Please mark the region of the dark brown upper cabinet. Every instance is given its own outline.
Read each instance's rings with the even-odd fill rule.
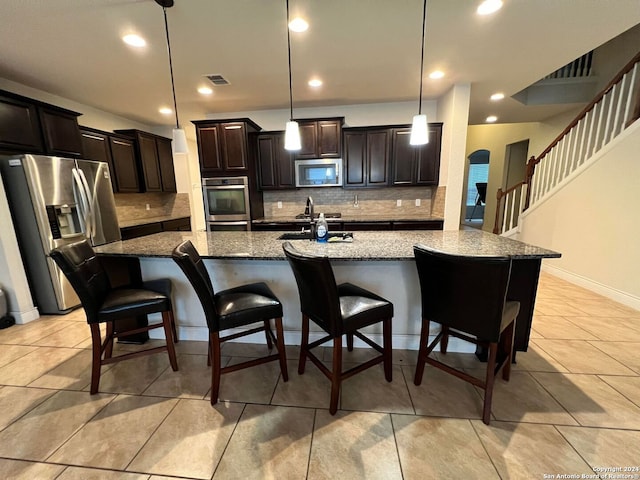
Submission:
[[[90,160],[106,162],[109,166],[113,190],[116,193],[131,193],[140,192],[141,188],[138,175],[138,168],[136,154],[135,141],[128,137],[83,126],[80,128],[83,147],[83,158]]]
[[[36,153],[70,157],[80,157],[82,153],[82,143],[77,118],[80,114],[75,112],[5,91],[0,91],[0,150],[4,153]]]
[[[245,175],[249,174],[249,152],[248,135],[260,131],[260,127],[248,118],[241,119],[217,120],[204,120],[191,122],[196,126],[196,130],[201,173],[202,177]]]
[[[53,107],[41,107],[39,110],[40,117],[45,143],[46,153],[54,155],[69,157],[82,157],[82,143],[77,118],[79,114],[63,110]]]
[[[411,146],[409,142],[411,127],[392,128],[392,186],[437,186],[439,178],[441,143],[442,123],[429,123],[429,143],[421,146]]]
[[[263,190],[294,189],[295,185],[293,157],[290,152],[284,149],[284,132],[263,132],[255,136],[257,151],[258,167],[259,179],[259,188]]]
[[[175,178],[175,174],[173,170],[173,158],[171,152],[171,139],[138,130],[116,130],[116,132],[127,136],[134,140],[140,187],[139,191],[144,192],[176,192]],[[162,175],[164,169],[164,179]]]
[[[295,159],[336,158],[341,158],[342,154],[342,126],[344,122],[344,117],[334,117],[336,118],[316,119],[302,119],[298,120],[302,148],[293,155]]]
[[[391,129],[386,128],[354,128],[344,130],[344,187],[385,187],[389,185]]]

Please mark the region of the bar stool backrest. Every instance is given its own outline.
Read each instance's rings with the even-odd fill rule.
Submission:
[[[208,326],[215,331],[219,331],[219,316],[215,305],[214,296],[215,293],[213,287],[210,277],[202,259],[190,240],[186,240],[174,248],[172,255],[173,259],[181,269],[193,287],[203,308]]]
[[[88,323],[98,323],[98,313],[107,295],[112,289],[108,276],[100,260],[87,240],[83,240],[54,249],[50,254],[51,258],[55,261],[67,278],[78,296],[85,311]]]
[[[422,305],[422,317],[477,337],[480,341],[497,342],[500,335],[503,312],[510,275],[511,261],[510,257],[480,257],[451,255],[418,245],[413,247],[420,282]]]
[[[298,287],[302,313],[308,317],[331,335],[336,335],[340,328],[341,319],[339,295],[333,270],[328,257],[303,254],[294,248],[290,242],[285,242],[282,247],[293,271]]]

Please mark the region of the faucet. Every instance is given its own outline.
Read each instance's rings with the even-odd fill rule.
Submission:
[[[311,222],[313,222],[314,214],[314,204],[313,200],[311,196],[308,196],[306,201],[305,214],[305,215],[309,215]]]
[[[311,241],[315,240],[315,234],[314,211],[314,205],[312,197],[308,195],[305,210],[305,215],[309,215],[309,227],[310,239]],[[304,226],[303,229],[304,232]]]

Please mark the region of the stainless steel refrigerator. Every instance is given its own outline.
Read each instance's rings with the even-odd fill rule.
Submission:
[[[0,168],[33,299],[40,312],[44,314],[64,313],[81,304],[78,297],[62,272],[47,254],[54,248],[88,238],[94,246],[121,240],[108,164],[102,162],[36,155],[20,155],[0,159]]]

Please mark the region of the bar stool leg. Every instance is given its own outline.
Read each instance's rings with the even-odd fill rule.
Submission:
[[[422,379],[426,362],[429,334],[430,321],[423,317],[422,322],[419,350],[414,380],[414,384],[418,387],[421,383]]]
[[[221,351],[220,347],[219,332],[210,332],[209,338],[210,350],[210,355],[212,366],[212,376],[211,399],[211,405],[215,405],[217,403],[219,394],[221,371]]]
[[[93,323],[90,326],[92,341],[92,366],[91,381],[90,394],[94,394],[98,393],[102,358],[102,345],[99,324]]]
[[[279,357],[279,361],[282,375],[284,383],[288,381],[288,373],[285,349],[283,329],[282,318],[276,318],[275,321],[277,348]]]
[[[330,414],[333,415],[337,412],[337,408],[341,384],[342,368],[342,337],[338,337],[333,339],[333,363],[332,367],[331,390],[330,410]]]
[[[307,353],[308,348],[309,328],[309,317],[303,314],[302,317],[302,332],[300,352],[298,370],[299,375],[304,373]]]

